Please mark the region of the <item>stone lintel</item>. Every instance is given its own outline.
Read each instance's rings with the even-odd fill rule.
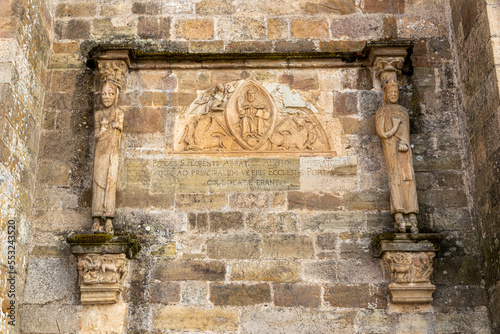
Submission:
[[[437,233],[422,233],[418,234],[406,233],[383,233],[376,236],[373,242],[376,249],[375,257],[382,257],[384,252],[438,252],[440,249],[440,243],[444,236]]]

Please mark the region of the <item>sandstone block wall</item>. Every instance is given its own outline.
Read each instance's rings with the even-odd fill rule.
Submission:
[[[57,1],[47,13],[54,23],[46,79],[33,216],[21,329],[22,333],[92,333],[99,332],[147,333],[208,332],[241,333],[490,333],[484,278],[483,255],[472,210],[473,206],[467,168],[469,159],[465,144],[459,85],[452,37],[454,32],[448,2],[439,0],[239,1],[206,0],[161,2],[110,1],[106,2]],[[435,264],[434,311],[423,314],[390,314],[386,312],[388,280],[373,253],[371,242],[375,234],[391,229],[387,185],[380,143],[374,129],[374,114],[383,99],[370,69],[358,64],[328,69],[316,68],[254,67],[251,60],[234,69],[193,68],[132,70],[118,104],[125,110],[116,228],[136,233],[144,249],[132,264],[130,279],[122,302],[110,308],[84,308],[79,304],[75,260],[65,240],[70,232],[90,230],[93,146],[93,110],[99,106],[98,87],[93,68],[87,67],[88,52],[98,44],[133,45],[142,54],[161,52],[177,55],[176,63],[199,54],[217,54],[217,58],[258,54],[318,55],[322,52],[358,54],[368,41],[408,39],[414,43],[411,59],[413,72],[404,75],[400,102],[409,109],[420,205],[420,230],[439,232],[446,236]],[[330,184],[301,182],[298,189],[236,190],[230,188],[220,191],[173,189],[156,178],[157,162],[175,159],[187,161],[193,158],[176,155],[178,119],[196,97],[196,90],[206,89],[217,83],[250,78],[258,82],[276,82],[288,85],[314,103],[325,122],[338,120],[343,156],[355,157],[356,163],[348,176],[334,175]],[[120,314],[125,314],[125,324],[114,322]],[[221,155],[218,159],[235,159]]]
[[[500,3],[496,1],[457,1],[452,3],[451,9],[453,22],[453,28],[456,44],[459,75],[465,119],[465,128],[471,153],[471,160],[472,170],[470,179],[474,186],[473,197],[482,244],[485,260],[486,274],[485,278],[489,296],[489,304],[494,327],[496,331],[500,331],[500,310],[499,306],[500,294],[499,282],[500,277],[499,236],[499,222],[498,218],[500,213],[499,199],[499,144],[498,139],[500,128],[500,63],[499,59],[500,51],[499,41],[500,27],[499,23],[500,11]]]
[[[52,20],[49,8],[44,1],[2,1],[0,13],[0,229],[0,301],[2,308],[0,314],[0,333],[19,333],[20,327],[19,311],[23,300],[24,283],[26,276],[35,189],[39,140],[43,115],[43,108],[46,85],[45,79],[48,60],[50,56],[50,37]]]

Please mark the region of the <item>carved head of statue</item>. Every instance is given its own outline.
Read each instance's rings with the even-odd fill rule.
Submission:
[[[389,83],[384,86],[384,99],[386,103],[395,104],[397,104],[399,99],[399,88],[397,83]]]
[[[249,90],[247,93],[247,100],[250,102],[252,102],[256,100],[256,92],[253,90]]]
[[[104,107],[108,108],[114,105],[117,99],[118,94],[118,90],[116,86],[112,83],[110,81],[106,82],[105,82],[102,88],[101,93],[101,97]]]

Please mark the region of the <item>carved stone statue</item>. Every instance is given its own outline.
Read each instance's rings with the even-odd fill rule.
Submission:
[[[399,88],[396,80],[392,80],[396,73],[381,74],[383,86],[385,105],[378,109],[376,113],[376,131],[381,140],[383,149],[386,168],[389,184],[390,194],[391,212],[395,218],[395,228],[397,232],[406,232],[406,226],[411,226],[412,233],[418,233],[416,214],[419,212],[418,204],[410,141],[409,137],[410,133],[409,116],[406,108],[398,104],[399,96]]]
[[[106,61],[99,62],[99,67],[102,85],[101,92],[101,97],[103,109],[97,110],[94,115],[95,143],[94,172],[93,170],[93,191],[92,212],[93,224],[92,228],[94,232],[100,232],[104,231],[109,234],[113,234],[113,227],[112,223],[115,213],[116,185],[117,183],[121,133],[123,129],[124,112],[117,107],[117,103],[119,91],[123,83],[127,67],[124,61]],[[105,224],[103,228],[101,222]]]
[[[263,138],[264,122],[270,118],[270,113],[265,106],[256,103],[256,92],[253,90],[248,90],[244,100],[241,96],[238,100],[238,110],[240,117],[240,121],[241,137],[248,143],[253,146],[257,142],[254,138]]]

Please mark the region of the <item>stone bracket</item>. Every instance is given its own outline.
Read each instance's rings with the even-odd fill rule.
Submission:
[[[73,236],[68,239],[72,253],[78,258],[78,273],[81,298],[81,303],[85,305],[108,304],[113,304],[119,301],[125,283],[129,272],[130,263],[130,259],[135,257],[141,248],[136,239],[129,236],[116,236],[101,234],[83,234]]]
[[[432,295],[435,290],[435,286],[430,281],[430,277],[433,272],[432,262],[436,254],[440,249],[440,243],[443,238],[442,234],[432,233],[415,234],[403,233],[383,233],[376,236],[373,242],[376,250],[376,256],[382,259],[383,267],[391,279],[388,289],[393,311],[402,312],[406,310],[417,311],[427,311],[433,299]]]

